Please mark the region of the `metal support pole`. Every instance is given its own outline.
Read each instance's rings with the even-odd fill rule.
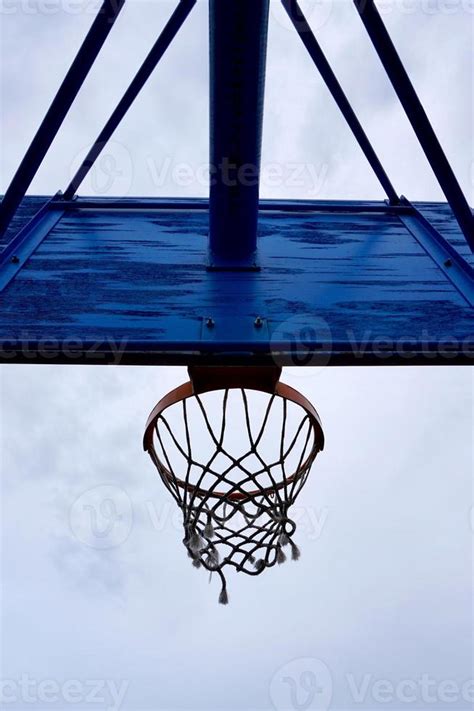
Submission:
[[[256,254],[261,150],[269,0],[210,0],[210,212],[209,269],[256,269]]]
[[[9,224],[51,145],[60,127],[94,62],[126,0],[104,0],[100,9],[84,41],[66,75],[15,175],[3,198],[0,208],[0,235],[5,232]]]
[[[399,198],[379,159],[372,146],[334,73],[296,0],[282,0],[283,5],[297,32],[343,115],[359,145],[387,195],[391,204],[399,204]]]
[[[64,199],[68,201],[72,198],[92,167],[105,146],[124,117],[174,38],[192,9],[196,3],[196,0],[180,0],[178,5],[123,96],[99,135],[64,193]]]
[[[426,114],[392,41],[375,5],[373,0],[353,0],[372,42],[413,128],[440,185],[452,209],[458,223],[472,251],[474,251],[474,218],[472,212]]]

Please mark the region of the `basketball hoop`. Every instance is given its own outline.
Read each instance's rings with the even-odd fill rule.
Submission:
[[[219,574],[222,584],[219,602],[228,603],[227,588],[223,568],[233,566],[237,571],[255,575],[286,560],[285,547],[293,560],[299,559],[299,550],[292,538],[297,527],[289,516],[289,510],[306,481],[315,458],[324,446],[324,436],[318,414],[310,402],[299,392],[279,381],[280,369],[275,367],[189,367],[190,381],[171,391],[156,405],[147,422],[144,438],[144,448],[149,454],[163,482],[174,497],[183,514],[184,544],[195,567]]]

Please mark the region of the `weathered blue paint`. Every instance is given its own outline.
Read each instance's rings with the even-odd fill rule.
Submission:
[[[457,224],[449,205],[445,203],[417,203],[416,208],[429,222],[435,229],[456,251],[459,254],[474,268],[474,256]]]
[[[431,224],[413,205],[413,214],[400,215],[400,219],[410,232],[443,271],[453,284],[472,306],[474,306],[474,291],[472,278],[473,272],[469,263]],[[404,204],[411,204],[404,198]]]
[[[472,268],[461,258],[454,266],[463,273],[456,283],[437,254],[413,234],[417,213],[408,206],[390,207],[383,203],[334,204],[317,202],[297,208],[297,203],[266,202],[259,213],[260,272],[210,272],[205,269],[209,222],[208,206],[201,200],[189,207],[189,201],[136,200],[114,201],[112,210],[104,209],[102,200],[61,203],[65,213],[37,245],[41,220],[33,224],[21,243],[36,242],[36,248],[1,293],[0,354],[4,361],[51,362],[103,362],[120,358],[123,363],[239,363],[276,361],[282,364],[299,365],[329,362],[334,364],[441,363],[474,362]],[[445,242],[453,245],[462,237],[455,221],[444,216],[445,206],[424,204],[420,207],[425,219],[431,215],[444,224]],[[443,244],[418,220],[423,240]],[[46,212],[54,213],[57,201]],[[254,325],[258,315],[262,325]]]
[[[0,236],[0,254],[5,247],[17,236],[21,229],[23,229],[44,206],[51,201],[51,196],[43,196],[29,196],[23,200],[20,208],[12,219],[8,228],[5,233]]]
[[[65,211],[59,207],[53,208],[52,205],[53,199],[45,202],[40,209],[18,232],[8,244],[0,255],[0,293],[6,287],[40,244],[63,215]]]

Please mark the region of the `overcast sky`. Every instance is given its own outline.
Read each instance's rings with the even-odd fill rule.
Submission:
[[[0,370],[2,397],[2,629],[1,690],[6,709],[244,710],[471,709],[473,700],[472,553],[474,526],[472,487],[472,368],[287,369],[283,379],[304,392],[321,414],[327,442],[295,509],[302,558],[254,577],[229,576],[230,606],[217,605],[218,583],[192,567],[184,549],[178,515],[140,444],[147,413],[165,392],[186,379],[185,369],[103,368],[7,366]],[[207,4],[201,0],[112,142],[82,194],[206,195],[205,166],[208,160],[207,53]],[[383,198],[380,188],[276,1],[271,12],[264,135],[262,196],[266,197],[338,198]],[[473,202],[472,97],[473,2],[465,0],[379,2],[385,20],[469,200]],[[93,3],[63,3],[4,0],[0,17],[2,37],[2,140],[1,191],[6,187],[93,18]],[[443,199],[383,74],[351,1],[301,3],[398,191],[413,199]],[[81,155],[93,140],[153,42],[174,4],[132,0],[122,13],[30,192],[46,194],[64,188]],[[265,180],[265,166],[281,166],[280,184]],[[189,181],[178,179],[183,162],[189,167]]]

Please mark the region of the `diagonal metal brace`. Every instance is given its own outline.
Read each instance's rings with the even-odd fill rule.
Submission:
[[[466,199],[412,84],[373,0],[354,0],[356,8],[397,95],[414,130],[419,142],[448,201],[470,248],[474,253],[474,217]]]
[[[66,75],[15,175],[3,198],[0,208],[0,234],[5,233],[19,205],[26,193],[67,114],[91,68],[124,4],[125,0],[104,0],[100,9],[84,41]]]
[[[358,143],[384,190],[391,204],[395,205],[399,203],[399,198],[353,109],[322,50],[305,17],[299,5],[297,0],[282,0],[282,4],[326,85],[345,119]]]
[[[196,3],[196,0],[180,0],[179,4],[175,10],[128,88],[99,135],[64,193],[64,200],[72,199],[77,190],[87,175],[107,143],[135,100],[174,38],[192,9]]]

